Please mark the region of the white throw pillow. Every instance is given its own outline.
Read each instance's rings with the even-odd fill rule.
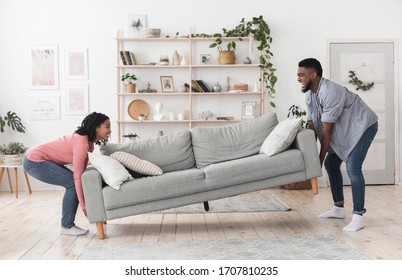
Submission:
[[[101,174],[103,179],[108,185],[117,190],[121,189],[120,188],[122,183],[128,180],[132,180],[134,179],[125,168],[125,167],[116,160],[108,156],[98,154],[88,153],[89,161]]]
[[[161,175],[163,174],[163,170],[161,168],[154,164],[148,161],[144,160],[141,159],[129,153],[120,151],[119,152],[115,152],[110,156],[120,162],[123,165],[127,168],[144,175],[150,175],[152,176],[157,175]]]
[[[293,119],[286,119],[280,122],[268,136],[263,143],[260,149],[260,153],[264,153],[268,155],[268,156],[272,156],[281,152],[287,149],[293,142],[297,134],[301,128],[302,120],[301,118],[297,118]]]

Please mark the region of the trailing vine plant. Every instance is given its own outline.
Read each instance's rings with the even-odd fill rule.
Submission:
[[[369,83],[365,83],[363,82],[359,79],[354,71],[350,70],[349,72],[349,76],[347,76],[351,78],[351,80],[349,80],[349,83],[354,85],[356,86],[356,90],[368,91],[369,90],[374,86],[374,82]]]
[[[302,128],[306,128],[306,124],[307,124],[303,117],[306,116],[307,112],[299,106],[297,105],[292,105],[288,110],[287,118],[288,117],[297,118],[302,118],[302,122],[301,126]]]
[[[215,42],[210,45],[210,49],[219,46],[223,43],[222,37],[237,38],[240,42],[245,37],[251,36],[256,41],[260,43],[257,47],[259,54],[259,66],[262,72],[262,78],[265,88],[271,99],[269,103],[272,107],[276,107],[275,103],[272,101],[275,97],[275,85],[277,81],[277,77],[275,74],[276,70],[271,62],[273,55],[270,44],[272,43],[272,39],[269,26],[264,19],[262,15],[258,17],[253,17],[251,20],[247,21],[243,18],[237,26],[232,29],[223,28],[221,33],[216,33],[212,35],[203,33],[197,34],[191,34],[191,37],[211,38],[215,38]],[[233,40],[228,42],[227,49],[230,50],[236,50],[236,42]],[[176,37],[179,37],[179,33],[176,33]],[[187,35],[182,37],[188,37]]]

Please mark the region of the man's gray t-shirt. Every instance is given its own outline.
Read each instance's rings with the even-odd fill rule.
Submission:
[[[321,142],[322,132],[322,122],[335,123],[333,127],[330,145],[331,149],[345,162],[349,155],[367,129],[376,122],[378,118],[374,111],[356,94],[350,91],[346,88],[327,79],[321,78],[317,94],[307,91],[305,99],[307,106],[307,121],[312,120],[318,137]]]

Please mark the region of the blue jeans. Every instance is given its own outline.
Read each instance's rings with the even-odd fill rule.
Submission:
[[[362,170],[362,165],[371,144],[378,130],[378,121],[368,128],[350,154],[345,163],[348,175],[350,179],[353,199],[353,213],[362,215],[367,211],[364,207],[365,199],[365,181]],[[340,167],[343,161],[333,152],[327,154],[324,164],[328,174],[334,205],[343,207],[344,202],[343,185],[343,180]]]
[[[66,190],[63,198],[62,207],[62,213],[61,226],[65,228],[70,228],[75,225],[74,222],[79,203],[75,188],[73,176],[73,172],[69,169],[67,167],[56,164],[50,161],[38,162],[31,161],[24,155],[23,162],[23,166],[26,172],[33,177],[41,181],[49,184],[63,186]]]

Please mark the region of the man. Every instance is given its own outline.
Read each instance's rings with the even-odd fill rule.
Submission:
[[[318,216],[324,218],[345,218],[343,186],[343,180],[340,168],[342,162],[346,163],[347,172],[350,179],[353,199],[353,216],[351,222],[342,229],[346,231],[358,231],[364,227],[363,214],[367,211],[364,207],[365,197],[365,182],[362,170],[362,165],[368,150],[378,130],[377,116],[360,97],[346,88],[322,77],[322,68],[320,62],[313,58],[308,58],[299,62],[298,66],[297,79],[301,86],[302,92],[306,93],[305,99],[307,107],[307,128],[313,129],[321,144],[319,156],[322,166],[323,162],[329,177],[334,206],[329,210]]]

